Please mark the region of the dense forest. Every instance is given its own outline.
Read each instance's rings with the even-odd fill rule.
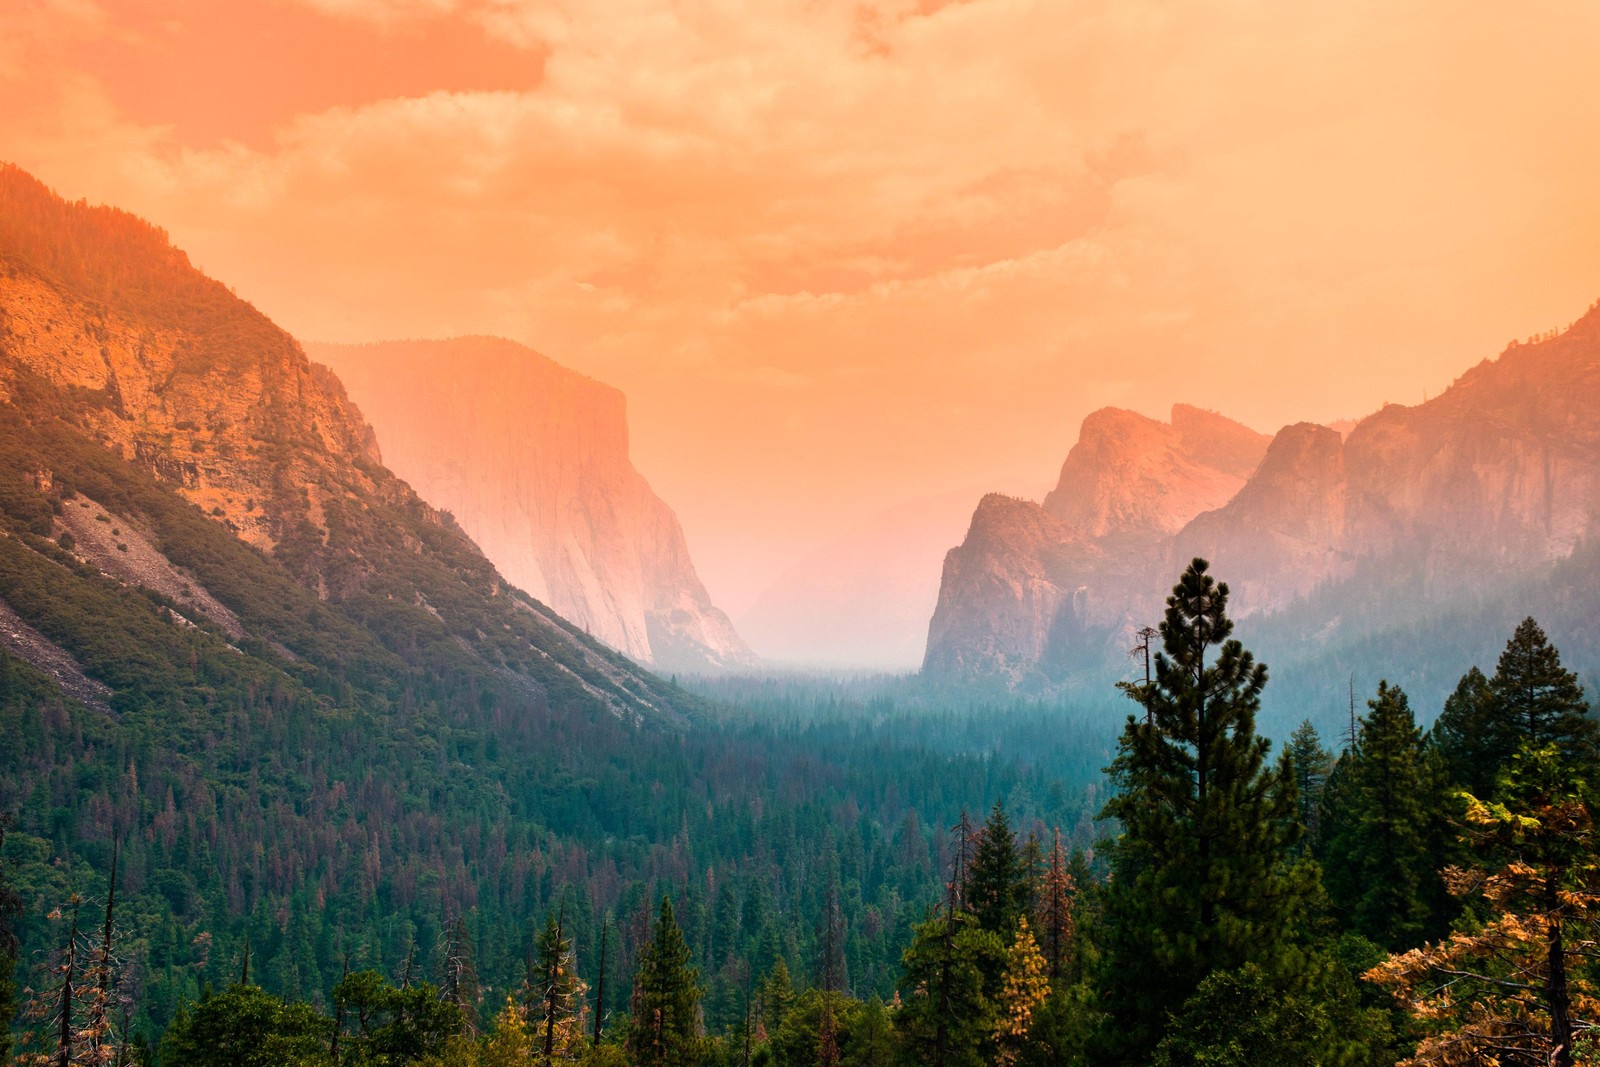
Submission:
[[[75,705],[19,660],[0,659],[9,807],[0,889],[13,1051],[23,1062],[189,1064],[1079,1064],[1570,1064],[1592,1062],[1600,889],[1591,816],[1599,744],[1582,688],[1532,619],[1519,624],[1491,672],[1468,671],[1425,732],[1401,688],[1382,682],[1339,739],[1303,724],[1278,751],[1255,730],[1269,674],[1233,636],[1226,591],[1198,560],[1172,590],[1150,682],[1121,684],[1133,707],[1119,738],[1062,708],[906,709],[848,692],[808,703],[794,686],[745,693],[741,712],[719,703],[688,731],[565,726],[555,779],[522,777],[517,765],[537,742],[502,724],[337,722],[267,698],[229,717],[198,759],[174,755],[175,709],[110,717]]]

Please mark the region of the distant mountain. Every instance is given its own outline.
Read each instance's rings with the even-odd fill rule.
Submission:
[[[1241,489],[1269,439],[1223,417],[1180,404],[1166,423],[1128,411],[1107,408],[1089,415],[1054,488],[1042,505],[993,493],[980,501],[963,544],[947,554],[937,606],[930,625],[923,673],[941,680],[996,682],[1011,687],[1039,687],[1100,659],[1099,631],[1122,631],[1148,598],[1147,577],[1161,573],[1169,539],[1200,513],[1223,505]]]
[[[1166,591],[1190,558],[1203,556],[1234,591],[1234,609],[1288,677],[1325,678],[1339,670],[1424,672],[1410,634],[1457,635],[1425,653],[1451,665],[1429,674],[1431,693],[1495,642],[1479,630],[1542,611],[1553,618],[1552,635],[1582,658],[1595,653],[1600,601],[1578,606],[1567,561],[1586,556],[1600,536],[1600,309],[1598,305],[1565,332],[1509,349],[1469,371],[1439,397],[1415,407],[1389,406],[1347,430],[1298,423],[1268,440],[1226,420],[1180,406],[1169,425],[1111,409],[1089,415],[1056,489],[1042,504],[988,496],[979,505],[964,543],[949,553],[924,661],[924,675],[936,682],[1043,690],[1125,669],[1136,629],[1158,621]]]
[[[337,702],[387,705],[407,693],[471,690],[480,705],[523,714],[613,715],[631,723],[676,724],[690,701],[502,579],[462,530],[381,464],[373,435],[332,374],[311,364],[297,342],[224,286],[196,271],[160,230],[120,211],[64,202],[15,167],[0,168],[0,457],[8,535],[0,539],[0,605],[22,626],[0,627],[4,647],[64,685],[113,708],[137,705],[149,686],[198,685],[196,663],[326,695]],[[145,618],[117,590],[155,598],[172,633]],[[245,657],[212,656],[229,647]]]
[[[714,606],[695,571],[679,521],[630,463],[625,396],[615,389],[574,372],[519,344],[498,338],[469,337],[443,341],[412,341],[357,345],[308,344],[309,355],[332,368],[374,426],[385,462],[430,502],[449,511],[508,579],[609,645],[658,670],[699,673],[754,666],[755,659],[724,613]]]

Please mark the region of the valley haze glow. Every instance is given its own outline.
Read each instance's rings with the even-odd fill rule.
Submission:
[[[788,563],[892,506],[969,485],[1048,488],[1087,412],[1111,403],[1160,416],[1177,400],[1217,410],[1268,433],[1293,420],[1361,417],[1388,401],[1415,404],[1512,339],[1566,325],[1600,295],[1600,5],[1412,3],[967,2],[957,3],[431,0],[13,0],[0,13],[0,153],[70,197],[114,204],[160,223],[195,261],[302,339],[346,342],[475,334],[505,335],[627,393],[634,462],[681,517],[706,587],[737,618]]]

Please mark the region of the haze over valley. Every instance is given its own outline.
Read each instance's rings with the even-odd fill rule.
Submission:
[[[1596,1067],[1600,1053],[1600,257],[1600,9],[1570,0],[1524,9],[1455,5],[839,0],[732,7],[694,0],[20,0],[0,6],[0,696],[0,1067]]]

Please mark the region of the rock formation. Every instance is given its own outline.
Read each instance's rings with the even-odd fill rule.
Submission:
[[[375,428],[385,461],[427,500],[449,511],[508,579],[608,644],[659,670],[703,672],[753,665],[754,658],[725,615],[714,606],[696,574],[680,524],[629,461],[625,397],[620,392],[505,339],[470,337],[451,340],[308,346],[312,357],[332,367]]]
[[[1190,558],[1205,557],[1233,590],[1235,615],[1296,613],[1293,633],[1319,643],[1356,639],[1397,618],[1415,619],[1480,599],[1517,581],[1534,579],[1600,535],[1600,311],[1600,304],[1565,332],[1512,348],[1470,370],[1440,396],[1415,407],[1387,406],[1347,432],[1305,423],[1285,427],[1270,441],[1225,419],[1179,406],[1169,425],[1111,408],[1090,415],[1053,491],[1042,505],[988,496],[979,504],[966,540],[948,555],[923,667],[932,679],[1040,687],[1063,682],[1079,667],[1103,668],[1130,645],[1135,629],[1158,621],[1165,591]]]

